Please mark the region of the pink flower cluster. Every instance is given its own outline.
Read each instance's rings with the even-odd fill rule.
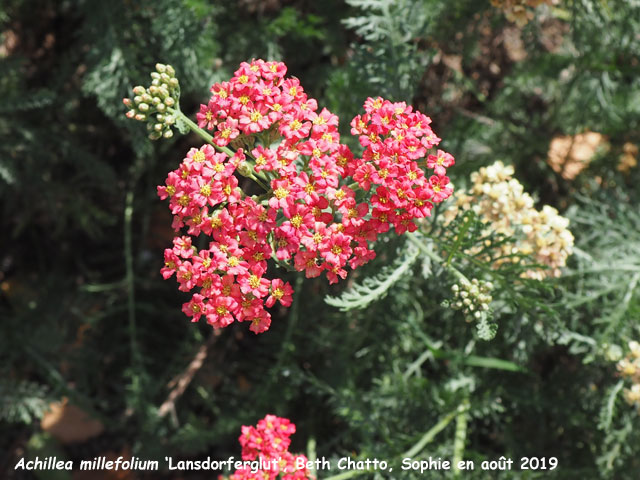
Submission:
[[[361,189],[367,191],[375,189],[375,193],[371,198],[371,222],[376,233],[386,232],[392,224],[398,234],[417,229],[414,219],[429,217],[433,203],[438,203],[449,197],[453,190],[449,185],[449,179],[446,175],[446,168],[454,164],[454,157],[439,149],[436,155],[428,155],[426,166],[436,173],[427,179],[417,160],[426,156],[428,151],[441,141],[430,128],[431,119],[420,112],[415,112],[403,102],[393,103],[379,97],[375,99],[369,98],[364,105],[366,114],[356,116],[351,123],[351,133],[359,136],[359,141],[365,150],[361,159],[354,159],[352,163],[353,177]]]
[[[300,480],[312,478],[307,469],[297,469],[296,465],[307,465],[307,457],[301,454],[295,455],[288,451],[291,442],[289,437],[296,431],[295,425],[285,418],[281,418],[273,415],[267,415],[264,419],[260,420],[256,427],[250,426],[243,426],[239,441],[242,447],[242,460],[247,461],[261,460],[263,468],[258,472],[253,472],[247,467],[236,470],[234,474],[230,476],[231,480],[245,480],[260,478],[274,480],[279,474],[283,480]]]
[[[357,134],[364,149],[363,158],[356,158],[347,146],[340,143],[337,117],[324,108],[318,112],[317,101],[308,97],[296,77],[285,78],[286,66],[282,63],[257,60],[241,64],[231,81],[213,85],[211,100],[200,108],[197,125],[214,132],[212,142],[220,149],[233,154],[217,153],[211,145],[191,149],[179,168],[169,174],[165,186],[158,187],[160,198],[169,198],[176,231],[187,226],[189,235],[205,234],[212,239],[204,250],[195,249],[189,236],[176,236],[173,248],[165,250],[165,266],[161,272],[166,279],[176,272],[181,291],[200,289],[182,309],[195,322],[204,316],[213,327],[225,327],[235,320],[250,321],[252,331],[259,333],[269,329],[271,317],[267,309],[277,301],[287,307],[291,302],[292,287],[281,279],[267,279],[267,260],[271,258],[305,274],[309,278],[325,274],[331,284],[347,276],[346,266],[354,269],[376,257],[369,244],[392,226],[398,234],[417,229],[415,220],[429,216],[434,203],[441,202],[453,192],[445,170],[455,162],[452,156],[440,150],[433,156],[427,152],[440,142],[429,126],[431,119],[404,104],[369,98],[365,103],[365,114],[352,120],[352,133]],[[238,187],[237,170],[269,188],[262,196],[250,197]],[[425,166],[435,173],[427,178],[417,161],[426,156]],[[238,147],[234,153],[224,147],[230,145],[251,145],[250,152]]]

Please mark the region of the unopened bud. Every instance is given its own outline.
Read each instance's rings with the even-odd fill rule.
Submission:
[[[179,82],[177,78],[171,78],[169,82],[169,86],[172,88],[178,88],[179,84]]]
[[[251,176],[253,174],[253,170],[251,166],[246,161],[242,161],[238,166],[237,164],[236,170],[239,173],[244,176],[247,177]]]
[[[172,138],[173,136],[173,132],[170,128],[163,133],[163,137],[167,139]]]
[[[150,107],[149,106],[149,105],[145,103],[142,103],[138,105],[138,109],[142,112],[148,112]]]
[[[157,72],[161,73],[161,74],[166,72],[166,67],[164,64],[158,63],[155,66]]]
[[[145,93],[146,89],[142,86],[137,86],[133,88],[133,91],[134,95],[141,95]]]
[[[165,104],[169,107],[173,107],[175,104],[175,100],[171,97],[167,97],[164,101]]]
[[[139,113],[134,116],[135,120],[140,121],[146,121],[147,117],[147,116],[141,113]]]
[[[131,99],[129,98],[123,98],[123,104],[128,107],[132,107],[133,105],[133,103]]]
[[[162,132],[164,128],[164,125],[161,123],[156,123],[153,127],[154,130],[158,132]]]
[[[148,138],[152,140],[157,140],[162,137],[161,133],[157,132],[154,131],[148,135]]]
[[[174,77],[175,75],[175,69],[170,65],[166,65],[166,72],[170,77]]]
[[[165,104],[161,103],[160,102],[157,106],[158,113],[159,112],[163,113],[166,109],[166,108]]]

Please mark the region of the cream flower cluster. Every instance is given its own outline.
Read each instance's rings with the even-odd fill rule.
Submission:
[[[624,398],[628,404],[640,408],[640,344],[636,341],[631,341],[628,345],[630,351],[628,355],[617,363],[617,370],[622,377],[631,380],[632,384],[630,388],[624,390]]]
[[[558,211],[553,207],[545,206],[539,211],[534,208],[534,202],[531,196],[525,192],[523,187],[513,176],[515,170],[499,161],[490,166],[482,168],[471,175],[472,185],[468,190],[459,190],[454,196],[453,207],[444,214],[447,225],[460,211],[473,210],[484,223],[488,232],[497,232],[517,239],[516,243],[505,243],[500,246],[495,265],[518,260],[517,254],[531,255],[536,263],[544,265],[549,269],[531,269],[525,273],[526,277],[541,280],[547,277],[559,277],[573,248],[574,238],[568,228],[569,220],[559,215]]]
[[[552,0],[490,0],[493,6],[502,10],[508,20],[515,23],[519,26],[524,26],[535,17],[533,10],[542,4],[551,4]]]

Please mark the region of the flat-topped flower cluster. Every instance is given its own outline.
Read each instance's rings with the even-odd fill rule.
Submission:
[[[285,78],[286,66],[282,63],[256,60],[241,65],[229,82],[217,83],[211,87],[211,99],[197,114],[198,126],[213,133],[210,144],[189,151],[179,168],[170,173],[164,186],[158,187],[160,198],[169,198],[175,231],[187,228],[187,235],[177,235],[172,249],[165,250],[165,266],[161,272],[166,279],[175,273],[182,291],[199,290],[182,309],[195,322],[203,316],[213,327],[225,327],[235,320],[251,322],[251,330],[259,334],[269,328],[272,317],[266,309],[278,302],[287,307],[292,302],[292,287],[281,280],[267,278],[268,259],[305,274],[309,278],[325,274],[331,284],[347,276],[347,266],[353,270],[376,256],[370,247],[380,234],[393,228],[398,234],[417,229],[415,220],[429,216],[433,205],[449,197],[452,190],[445,170],[455,163],[453,157],[444,151],[428,152],[441,141],[430,128],[431,119],[401,102],[395,103],[379,98],[368,98],[364,105],[365,113],[354,118],[351,125],[365,152],[358,159],[340,139],[337,117],[324,108],[319,111],[316,100],[309,98],[295,77]],[[250,196],[240,189],[235,172],[253,179],[266,190],[262,195]],[[194,247],[192,238],[201,234],[211,237],[207,247],[200,250]],[[419,161],[434,172],[426,176]]]
[[[468,190],[457,190],[452,207],[445,212],[445,226],[462,211],[473,210],[487,227],[486,232],[495,232],[515,237],[516,241],[502,244],[495,252],[498,259],[493,262],[495,266],[505,263],[518,261],[517,254],[531,255],[538,264],[548,267],[547,269],[533,268],[524,273],[525,277],[542,280],[548,277],[557,277],[561,275],[561,268],[566,265],[566,260],[573,250],[574,238],[568,227],[570,222],[554,208],[545,204],[540,211],[535,208],[533,199],[514,176],[513,166],[505,166],[502,162],[498,161],[491,165],[481,168],[471,175],[472,184]],[[469,253],[476,254],[481,251],[482,246],[477,246]]]
[[[625,388],[624,393],[624,397],[627,403],[640,409],[640,344],[636,341],[631,341],[628,343],[629,351],[626,357],[625,357],[618,362],[616,366],[621,377],[630,380],[631,384],[631,388]]]
[[[256,427],[250,426],[243,426],[239,441],[242,447],[242,460],[247,461],[258,461],[262,468],[258,470],[246,467],[237,470],[230,476],[230,480],[242,480],[259,479],[272,480],[281,475],[281,480],[303,480],[314,478],[306,468],[300,469],[296,467],[302,464],[306,466],[308,461],[306,456],[301,454],[293,454],[288,451],[291,442],[290,437],[296,430],[296,426],[287,419],[267,414],[264,419],[260,420]]]

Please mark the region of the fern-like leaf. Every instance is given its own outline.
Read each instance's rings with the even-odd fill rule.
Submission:
[[[600,412],[598,427],[605,432],[609,432],[615,413],[615,408],[616,400],[623,386],[623,380],[621,380],[610,389]]]
[[[415,262],[418,256],[418,250],[410,245],[407,245],[402,249],[400,254],[392,264],[382,268],[381,272],[374,276],[365,278],[360,284],[355,284],[338,297],[327,296],[324,301],[330,305],[337,307],[342,311],[346,311],[365,308],[370,304],[384,297],[393,286],[408,272]]]
[[[18,382],[9,380],[0,380],[0,419],[12,423],[21,423],[30,424],[35,420],[41,418],[44,413],[47,409],[51,399],[48,398],[45,387],[35,383],[27,381],[22,381]]]

